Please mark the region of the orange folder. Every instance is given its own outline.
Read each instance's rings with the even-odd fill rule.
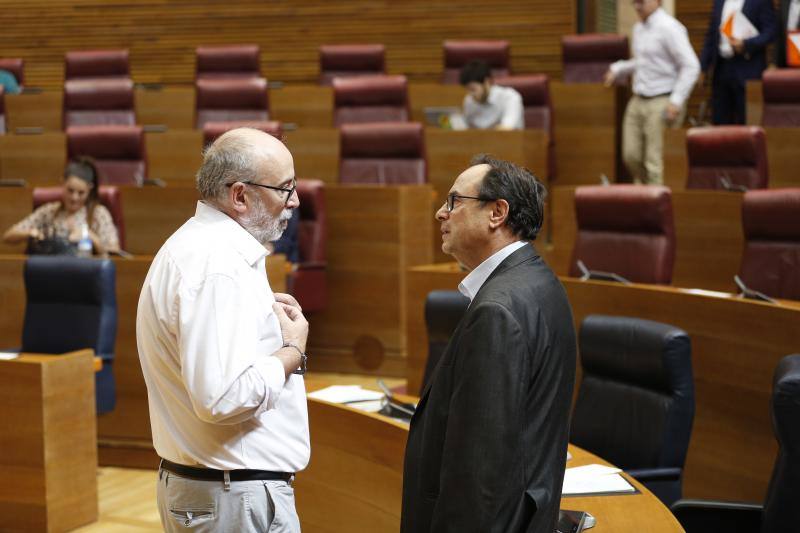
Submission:
[[[733,28],[734,14],[732,13],[724,23],[720,29],[723,34],[730,39],[733,38]]]
[[[794,67],[800,67],[800,31],[795,30],[787,32],[786,53],[786,60],[787,66]]]

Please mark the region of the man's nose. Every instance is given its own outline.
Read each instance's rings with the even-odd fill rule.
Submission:
[[[295,189],[290,196],[290,197],[287,202],[286,207],[295,208],[299,207],[300,204],[299,197],[297,190]]]
[[[435,214],[435,218],[440,221],[444,220],[449,216],[449,212],[447,211],[446,204],[443,204],[437,211]]]

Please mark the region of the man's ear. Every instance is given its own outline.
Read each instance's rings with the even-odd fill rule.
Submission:
[[[490,215],[489,223],[491,229],[496,229],[505,224],[508,217],[509,209],[509,203],[504,199],[499,199],[494,201]]]
[[[245,213],[249,204],[249,200],[246,196],[246,186],[240,182],[236,182],[229,187],[228,196],[231,207],[236,213]]]

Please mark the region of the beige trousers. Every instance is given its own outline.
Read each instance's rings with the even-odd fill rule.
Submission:
[[[678,118],[673,122],[668,124],[664,116],[669,102],[669,96],[662,96],[651,98],[645,98],[633,95],[629,101],[624,115],[623,124],[622,149],[623,160],[635,182],[649,184],[663,184],[663,131],[665,127],[677,128],[682,124],[685,116],[685,107],[681,112]]]

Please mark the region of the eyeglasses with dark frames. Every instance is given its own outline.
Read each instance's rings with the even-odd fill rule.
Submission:
[[[285,203],[284,206],[287,204],[292,195],[295,191],[297,186],[297,180],[293,178],[290,188],[280,187],[256,183],[251,181],[240,181],[238,182],[247,185],[255,186],[277,191],[281,193],[286,193]],[[231,187],[235,182],[230,183],[226,183],[226,187]]]
[[[473,196],[461,195],[454,193],[450,193],[447,197],[445,204],[448,212],[452,212],[454,208],[456,199],[473,199],[483,201],[491,201],[491,199],[483,197],[477,196]]]

